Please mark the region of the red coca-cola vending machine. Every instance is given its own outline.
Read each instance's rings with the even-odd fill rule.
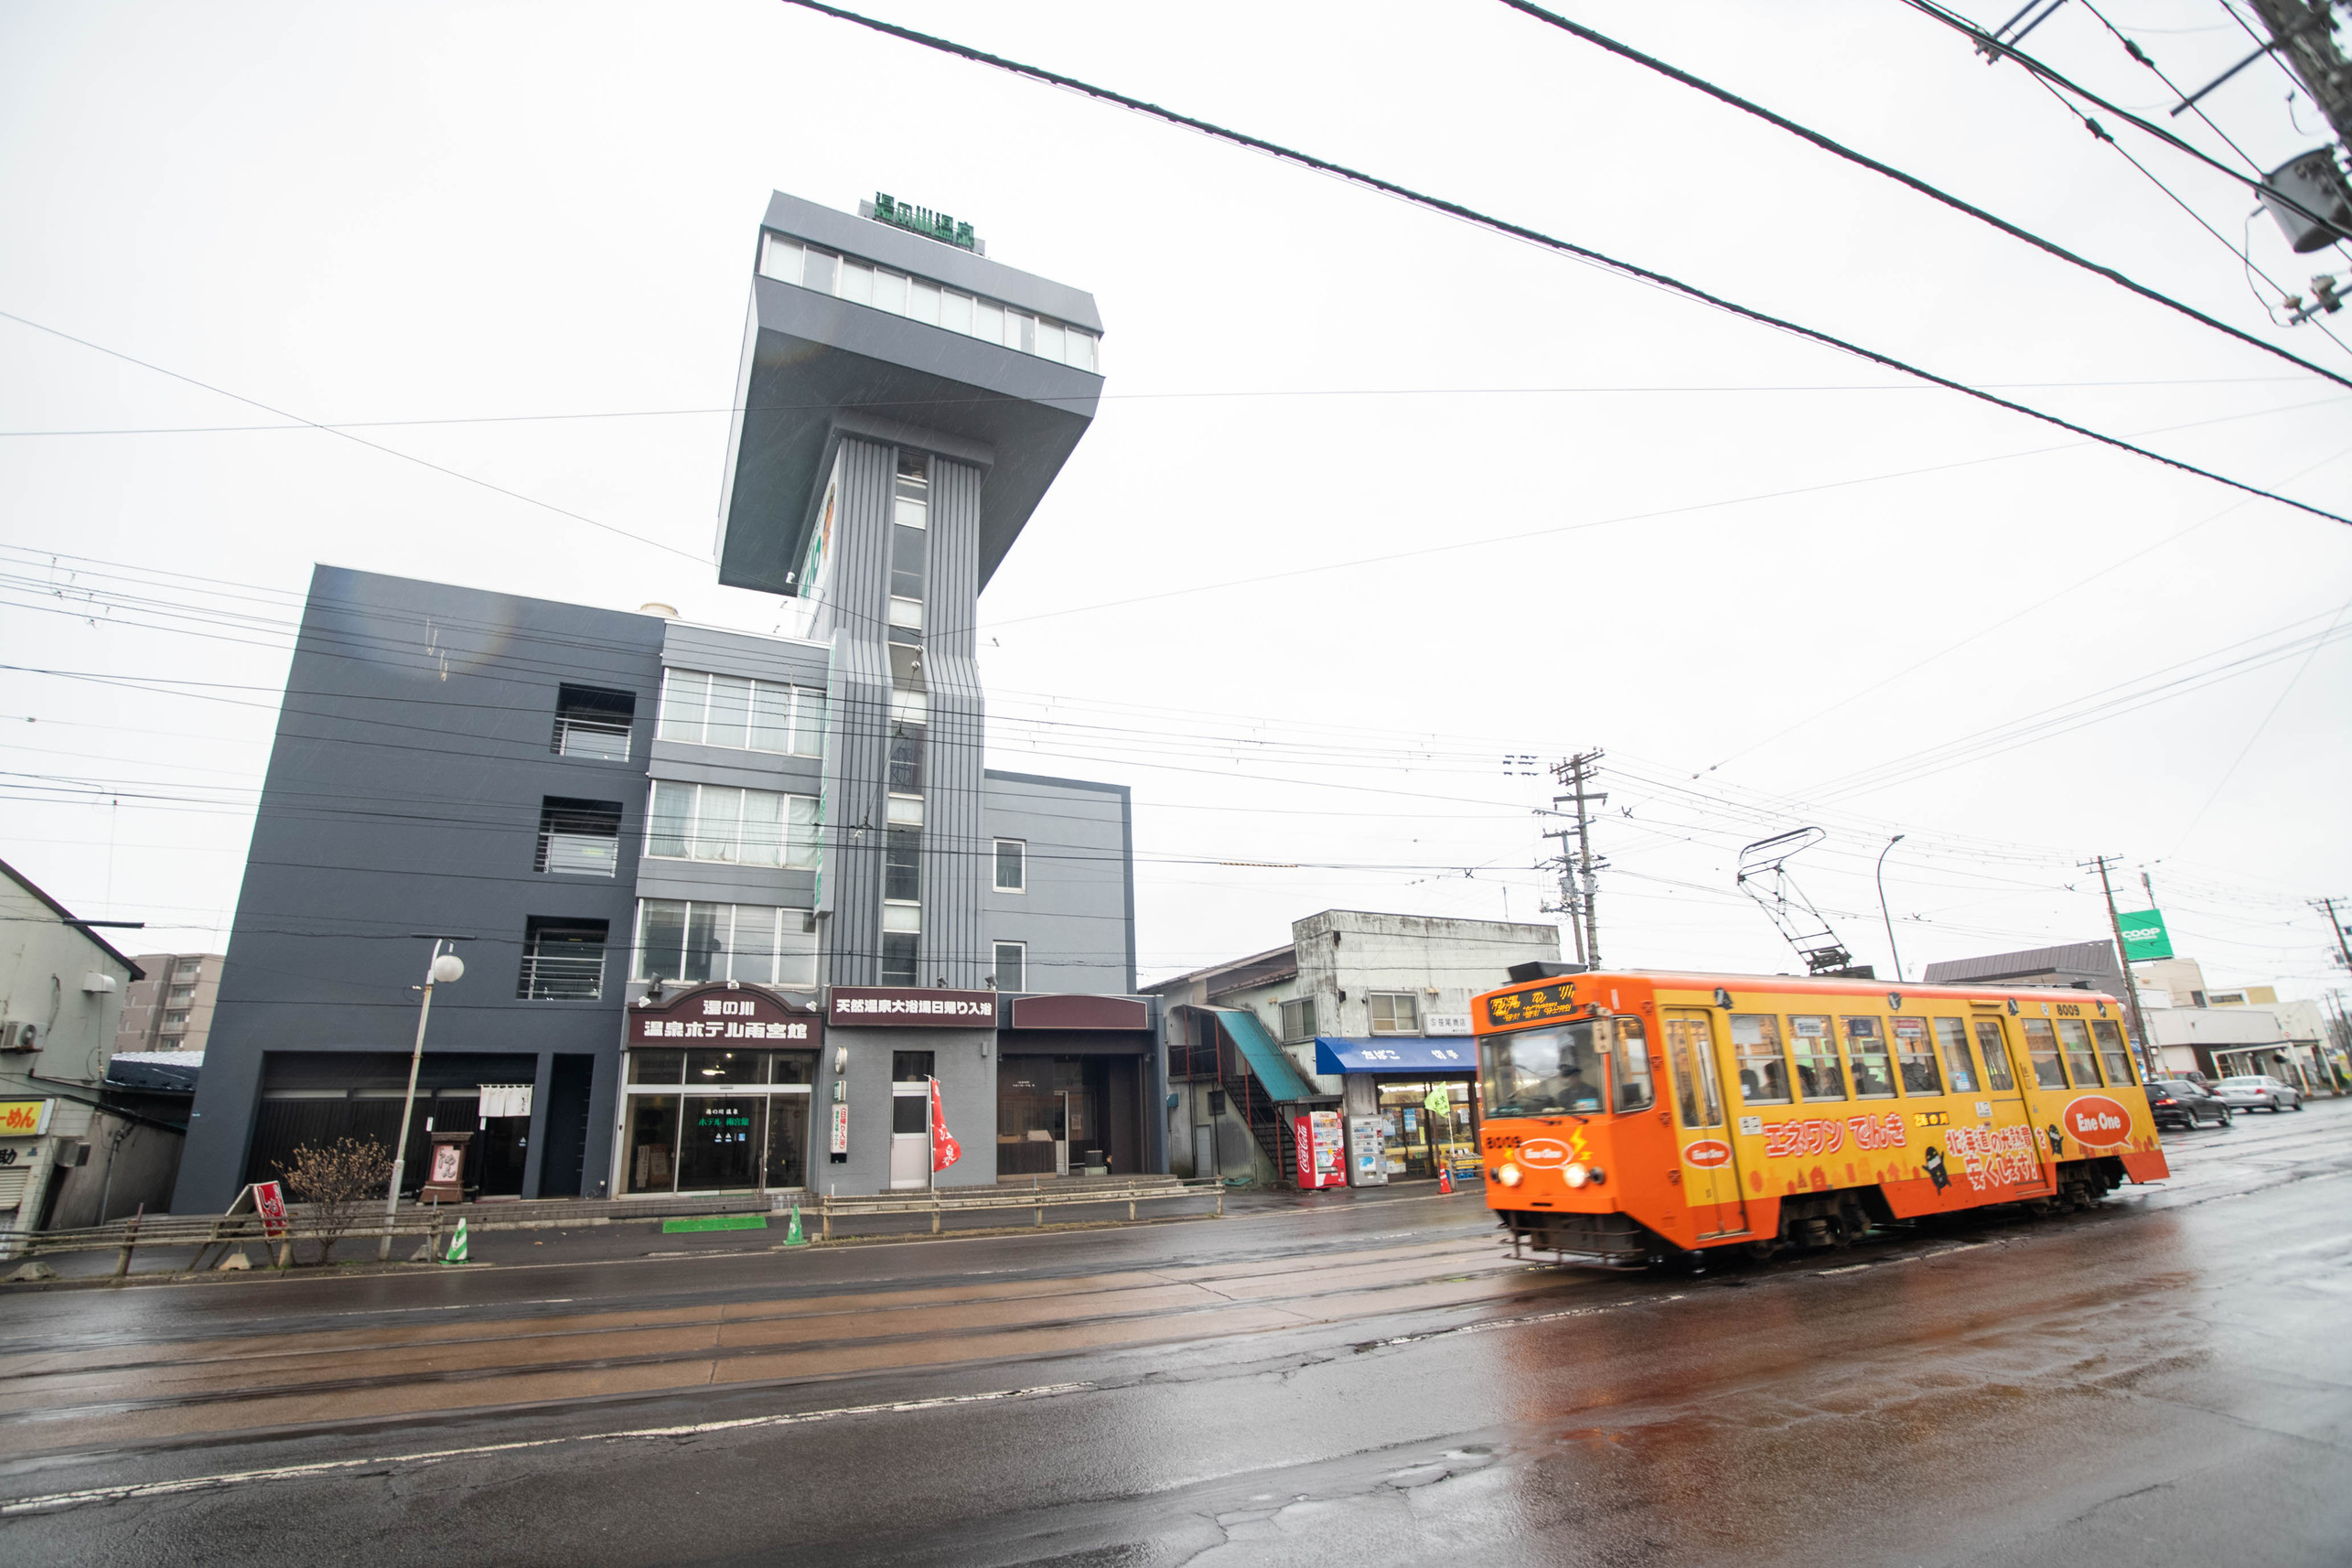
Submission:
[[[1340,1115],[1335,1111],[1305,1111],[1294,1115],[1294,1133],[1297,1187],[1308,1190],[1347,1185],[1343,1131]]]

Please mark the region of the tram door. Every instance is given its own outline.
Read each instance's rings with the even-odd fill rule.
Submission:
[[[1678,1119],[1679,1176],[1696,1221],[1696,1238],[1706,1240],[1748,1230],[1734,1142],[1728,1136],[1710,1015],[1706,1010],[1668,1010],[1664,1022],[1668,1060]]]
[[[2031,1122],[2024,1089],[2031,1081],[2031,1064],[2016,1048],[2001,1017],[1979,1015],[1971,1020],[1984,1074],[1982,1100],[1990,1106],[1990,1121],[1979,1117],[1981,1148],[1963,1152],[1951,1178],[1966,1185],[1984,1202],[2055,1191]]]

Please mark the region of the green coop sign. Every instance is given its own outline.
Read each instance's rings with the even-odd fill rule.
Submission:
[[[2119,926],[2127,962],[2173,958],[2174,951],[2161,911],[2150,909],[2119,916]]]

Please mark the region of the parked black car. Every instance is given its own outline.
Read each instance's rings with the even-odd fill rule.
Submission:
[[[2231,1124],[2231,1107],[2194,1082],[2185,1079],[2154,1079],[2145,1084],[2153,1120],[2159,1128],[2170,1126],[2189,1129],[2207,1121],[2222,1127]]]

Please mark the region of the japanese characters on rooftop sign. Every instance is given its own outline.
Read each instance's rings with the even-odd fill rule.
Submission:
[[[998,993],[993,991],[874,987],[834,987],[832,993],[829,1021],[833,1026],[961,1027],[994,1029],[998,1025]]]
[[[767,991],[746,986],[734,989],[716,985],[693,988],[655,1003],[630,1008],[625,1036],[628,1045],[664,1045],[690,1040],[719,1040],[807,1048],[822,1044],[824,1021],[813,1013],[794,1011]]]
[[[978,245],[972,223],[956,220],[947,214],[897,201],[886,193],[876,193],[873,204],[875,220],[896,226],[932,240],[969,251],[977,251]]]

